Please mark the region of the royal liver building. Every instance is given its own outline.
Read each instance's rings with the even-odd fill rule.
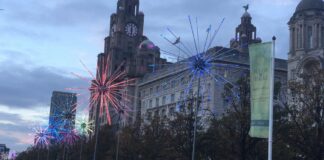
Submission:
[[[182,61],[171,63],[160,57],[161,55],[160,48],[157,46],[144,35],[144,13],[139,11],[140,4],[139,0],[118,0],[116,12],[111,15],[110,20],[110,31],[105,39],[104,53],[98,55],[98,66],[102,66],[102,62],[110,55],[113,62],[110,67],[113,70],[117,68],[119,64],[124,63],[122,67],[127,73],[127,77],[138,79],[135,85],[126,89],[131,96],[132,111],[129,123],[141,119],[148,123],[155,116],[159,116],[167,118],[172,118],[175,112],[186,112],[186,110],[179,109],[184,99],[188,97],[197,95],[198,83],[194,80],[191,86],[188,90],[188,83],[192,77],[187,71],[183,71]],[[250,44],[262,42],[261,38],[257,38],[257,27],[252,24],[252,17],[246,6],[241,17],[241,22],[233,32],[235,33],[234,38],[230,40],[230,47],[225,47],[213,46],[206,52],[213,54],[235,55],[224,58],[217,63],[241,66],[237,68],[228,69],[213,67],[210,72],[226,78],[227,82],[217,82],[211,77],[204,79],[199,87],[202,97],[204,97],[201,101],[201,109],[205,111],[209,114],[220,116],[224,113],[228,104],[227,100],[223,98],[224,89],[227,85],[236,83],[239,77],[249,70],[249,58],[248,47]],[[304,7],[300,7],[290,22],[292,39],[298,37],[303,40],[293,42],[289,58],[289,72],[293,70],[297,72],[295,68],[300,60],[306,56],[300,56],[309,52],[315,52],[315,49],[322,45],[324,42],[320,37],[324,37],[321,26],[321,20],[318,14],[322,14],[322,8],[317,8],[313,11],[309,10]],[[275,59],[275,82],[279,82],[284,85],[287,83],[287,60]],[[306,6],[313,6],[307,3],[310,1],[317,3],[322,0],[303,0],[302,4],[306,3]],[[90,118],[95,120],[95,114],[93,110],[90,111]],[[314,18],[308,22],[309,14],[314,14]],[[103,125],[107,121],[102,117],[101,121]],[[311,45],[313,49],[303,48],[308,45]],[[308,38],[305,34],[312,30]],[[313,24],[311,29],[306,24]],[[319,55],[324,52],[316,50]],[[319,57],[314,59],[319,63]],[[321,2],[321,5],[315,4],[315,6],[323,6]],[[306,41],[310,36],[312,40]],[[298,29],[301,25],[302,29]],[[321,39],[321,44],[318,43]],[[317,33],[321,35],[316,36]]]

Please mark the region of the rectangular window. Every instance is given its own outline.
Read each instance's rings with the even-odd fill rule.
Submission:
[[[314,42],[314,47],[318,48],[321,44],[320,45],[320,40],[319,35],[320,37],[320,31],[319,24],[317,24],[316,27],[316,31],[315,36],[316,34],[316,40]]]
[[[189,95],[193,95],[193,90],[192,87],[189,91]]]
[[[159,111],[158,110],[154,112],[154,116],[157,117],[159,116]]]
[[[297,28],[297,47],[298,49],[302,48],[302,40],[301,35],[302,29],[301,28]]]
[[[128,51],[132,51],[132,47],[130,46],[128,46]]]
[[[274,81],[277,82],[281,82],[281,77],[279,76],[275,76]]]
[[[156,93],[158,93],[160,88],[160,86],[156,86]]]
[[[153,88],[150,88],[150,95],[154,94],[153,93]]]
[[[172,104],[175,100],[175,94],[171,94],[171,102]]]
[[[193,76],[191,75],[189,75],[189,81],[188,79],[189,82],[192,81]]]
[[[207,89],[208,93],[210,93],[211,88],[211,84],[209,83],[208,82]]]
[[[164,108],[161,113],[161,114],[165,119],[166,115],[166,110]]]
[[[171,107],[169,110],[169,113],[172,117],[175,113],[175,107]]]
[[[180,99],[183,99],[184,97],[184,91],[181,91],[180,95]]]
[[[176,82],[177,81],[173,80],[171,82],[171,88],[174,88],[176,86]]]
[[[152,98],[150,101],[149,99],[149,108],[152,108],[153,104]]]
[[[151,120],[152,118],[152,113],[150,112],[148,112],[148,120]]]
[[[163,90],[167,90],[168,88],[168,82],[164,82],[166,83],[163,83]]]
[[[321,27],[321,47],[324,47],[324,27]]]
[[[291,31],[290,44],[290,51],[294,51],[295,50],[295,46],[294,42],[295,38],[295,28],[292,28]]]
[[[310,48],[308,49],[313,48],[313,28],[310,26],[308,26],[307,31],[307,48]]]
[[[162,101],[162,105],[165,105],[166,103],[166,96],[163,96]]]
[[[291,78],[291,79],[295,79],[296,77],[296,70],[294,69],[291,70],[291,76],[290,74]]]
[[[159,107],[159,98],[156,98],[156,107]]]
[[[143,100],[142,105],[145,109],[146,107],[146,105],[145,100]]]
[[[185,78],[183,76],[180,81],[182,86],[184,83],[185,85]]]
[[[142,95],[140,96],[145,97],[146,95],[146,93],[144,89],[142,92]]]

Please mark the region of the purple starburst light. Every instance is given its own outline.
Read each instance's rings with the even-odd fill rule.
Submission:
[[[66,129],[68,130],[64,130],[61,132],[62,138],[62,143],[67,145],[70,146],[75,144],[80,137],[79,136],[76,130],[77,129]]]
[[[48,130],[47,126],[46,128],[38,127],[36,127],[32,130],[34,130],[34,146],[38,148],[48,148],[49,144],[50,144],[50,140],[54,138],[48,131]]]

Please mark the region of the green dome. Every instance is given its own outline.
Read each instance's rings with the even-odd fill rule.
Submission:
[[[324,10],[324,4],[322,0],[302,0],[298,5],[296,8],[296,12],[299,12],[309,10]]]

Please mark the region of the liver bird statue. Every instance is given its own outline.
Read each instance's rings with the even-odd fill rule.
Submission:
[[[249,8],[249,4],[246,5],[242,7],[245,9],[246,12]]]

